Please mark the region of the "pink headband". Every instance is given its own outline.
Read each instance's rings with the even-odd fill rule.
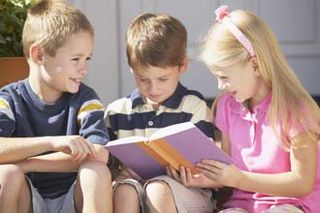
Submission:
[[[226,5],[222,5],[224,6],[221,6],[217,9],[215,11],[216,16],[216,20],[225,25],[237,39],[245,48],[249,53],[251,57],[255,56],[255,52],[252,46],[250,41],[247,38],[232,21],[227,17],[229,15],[228,6]]]

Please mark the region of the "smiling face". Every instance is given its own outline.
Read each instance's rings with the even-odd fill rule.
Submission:
[[[268,93],[269,89],[265,83],[262,79],[260,75],[259,69],[255,66],[254,59],[250,59],[249,61],[243,64],[236,64],[223,68],[219,68],[212,71],[213,74],[217,77],[218,83],[218,88],[228,92],[235,98],[237,102],[242,103],[249,99],[250,106],[254,106],[260,102]]]
[[[172,66],[164,68],[151,66],[145,67],[137,67],[133,72],[137,86],[142,96],[146,98],[147,102],[157,105],[163,102],[173,94],[177,87],[180,77],[181,73],[185,72],[186,68],[186,63],[182,66]]]
[[[40,83],[35,92],[36,92],[41,99],[48,101],[54,101],[60,97],[64,92],[74,93],[78,92],[81,81],[84,79],[88,72],[88,65],[91,58],[94,42],[92,34],[85,32],[80,32],[71,36],[67,41],[61,48],[57,49],[55,56],[51,56],[47,53],[43,53],[41,60],[41,68],[37,75],[39,75]]]

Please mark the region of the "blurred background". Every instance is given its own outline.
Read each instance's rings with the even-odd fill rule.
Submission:
[[[186,26],[188,33],[188,53],[190,61],[188,72],[182,76],[182,82],[188,87],[202,92],[207,99],[212,99],[219,93],[216,80],[206,67],[196,59],[200,37],[204,36],[215,19],[214,10],[221,5],[228,4],[230,10],[243,9],[249,10],[261,17],[271,26],[279,41],[287,60],[311,95],[319,98],[320,90],[320,0],[231,0],[227,1],[217,0],[89,0],[70,0],[70,2],[79,8],[88,16],[96,31],[96,44],[89,74],[86,80],[87,84],[93,87],[106,105],[117,98],[128,95],[135,87],[133,78],[127,65],[124,42],[126,30],[131,20],[139,14],[146,12],[164,12],[176,17]]]

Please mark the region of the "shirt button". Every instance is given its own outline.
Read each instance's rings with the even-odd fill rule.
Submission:
[[[153,126],[154,122],[153,121],[149,121],[148,124],[149,126]]]

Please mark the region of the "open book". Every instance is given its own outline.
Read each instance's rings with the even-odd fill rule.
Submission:
[[[204,159],[214,159],[229,164],[233,163],[232,162],[231,158],[218,147],[213,140],[209,138],[191,122],[185,122],[183,123],[175,124],[158,130],[149,137],[134,136],[118,139],[107,143],[106,148],[125,165],[129,167],[145,180],[166,173],[165,167],[170,165],[178,171],[180,165],[190,169],[193,174],[198,173],[194,165]]]

